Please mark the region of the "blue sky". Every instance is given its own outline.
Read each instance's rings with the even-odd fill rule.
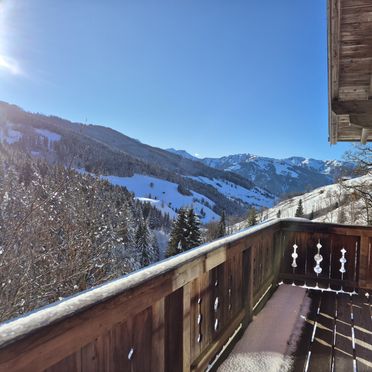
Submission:
[[[245,152],[274,157],[301,156],[328,159],[340,158],[349,145],[341,144],[331,147],[327,141],[327,85],[326,0],[234,0],[117,0],[66,0],[62,1],[32,0],[0,0],[0,99],[20,106],[30,111],[56,115],[72,120],[109,126],[145,143],[164,148],[173,147],[203,156],[213,157]]]

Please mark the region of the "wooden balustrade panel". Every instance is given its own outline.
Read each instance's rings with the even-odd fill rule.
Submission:
[[[203,276],[199,277],[192,281],[190,295],[191,299],[190,310],[190,325],[191,329],[190,340],[191,344],[190,353],[190,357],[191,361],[195,361],[200,356],[202,352],[208,345],[208,341],[211,335],[210,325],[211,289],[211,278],[210,280],[211,273],[207,272]]]
[[[242,311],[243,305],[243,286],[242,281],[243,263],[242,258],[243,256],[241,243],[229,248],[227,252],[227,260],[201,276],[193,280],[191,284],[190,303],[190,325],[191,329],[190,336],[191,345],[190,352],[191,365],[197,364],[199,359],[203,357],[215,343],[229,326],[235,321],[237,315]]]
[[[110,371],[114,372],[127,371],[151,371],[152,319],[151,308],[148,308],[125,322],[117,324],[111,330],[106,332],[88,344],[82,347],[79,351],[74,354],[69,356],[53,366],[45,370],[47,372],[60,372],[64,371],[75,372],[91,372]]]
[[[227,269],[225,272],[225,280],[227,287],[225,293],[227,296],[227,305],[225,309],[227,309],[227,322],[229,322],[239,313],[242,308],[242,254],[241,252],[235,255],[228,259],[226,263]]]
[[[245,234],[227,238],[219,243],[186,254],[168,262],[169,266],[161,274],[152,267],[145,269],[148,276],[104,301],[91,302],[88,307],[78,309],[70,316],[51,323],[44,324],[42,328],[26,329],[23,335],[0,349],[0,370],[35,371],[57,372],[62,371],[132,371],[202,371],[221,349],[240,324],[246,325],[254,312],[258,312],[270,293],[268,289],[280,280],[313,286],[353,289],[357,285],[360,276],[366,285],[372,287],[372,230],[306,222],[280,221]],[[321,244],[320,252],[322,259],[318,276],[314,271],[316,264],[314,257],[318,252],[317,243]],[[292,256],[295,243],[297,256]],[[342,266],[341,258],[346,259]]]
[[[318,286],[326,288],[330,286],[335,289],[343,288],[351,290],[357,285],[359,265],[359,251],[360,237],[356,236],[324,233],[295,232],[294,231],[284,232],[283,246],[284,246],[280,277],[287,283],[294,283],[298,285]],[[318,252],[321,256],[321,261],[316,262]],[[340,259],[345,259],[344,265],[340,261]],[[314,270],[319,269],[318,273]],[[344,272],[340,272],[341,268]]]
[[[274,232],[270,231],[257,237],[252,242],[252,259],[253,281],[253,295],[255,304],[273,281],[275,273],[279,271],[280,259],[280,247],[276,247],[274,243]]]

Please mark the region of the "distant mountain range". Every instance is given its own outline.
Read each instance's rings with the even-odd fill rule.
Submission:
[[[105,178],[112,183],[126,187],[130,191],[140,200],[150,202],[163,211],[173,216],[181,206],[193,206],[204,222],[218,219],[223,210],[230,215],[244,215],[249,205],[258,208],[273,206],[276,199],[273,194],[244,177],[236,173],[219,169],[200,162],[196,162],[165,150],[144,144],[108,127],[76,123],[57,117],[27,112],[16,106],[0,101],[0,142],[10,144],[34,157],[42,157],[51,162],[71,166],[81,172],[93,173]]]
[[[302,157],[293,157],[282,159],[269,158],[250,154],[239,154],[226,156],[219,158],[206,158],[202,159],[195,157],[183,150],[168,149],[168,151],[204,164],[219,170],[228,171],[238,174],[258,186],[266,189],[276,196],[281,197],[286,194],[293,194],[306,192],[318,187],[331,184],[342,175],[349,175],[354,167],[352,163],[336,160],[322,160],[310,159]]]

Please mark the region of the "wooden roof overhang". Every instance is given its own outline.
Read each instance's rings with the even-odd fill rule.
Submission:
[[[331,144],[343,141],[359,141],[364,144],[368,141],[372,141],[372,0],[328,0],[328,63],[329,123],[329,140]]]

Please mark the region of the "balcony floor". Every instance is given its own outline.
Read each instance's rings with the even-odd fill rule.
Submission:
[[[370,299],[360,295],[351,296],[347,294],[316,290],[307,290],[303,288],[286,285],[281,285],[260,313],[256,316],[230,354],[219,369],[220,372],[241,371],[308,371],[372,371],[372,313]]]

